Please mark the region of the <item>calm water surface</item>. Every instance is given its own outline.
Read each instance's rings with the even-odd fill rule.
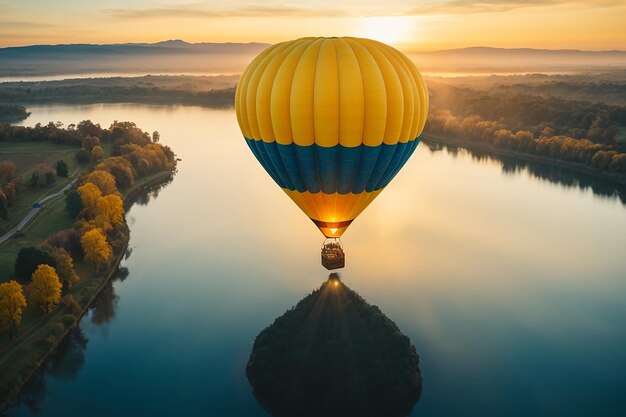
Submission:
[[[533,177],[526,171],[506,173],[496,161],[477,161],[465,153],[432,152],[423,144],[395,180],[353,224],[343,240],[348,257],[342,280],[396,322],[420,352],[424,389],[413,416],[626,416],[626,251],[626,208],[618,199],[594,196],[590,189],[568,188]],[[69,125],[88,118],[107,126],[114,120],[131,120],[147,131],[159,130],[162,138],[182,159],[175,180],[147,203],[134,205],[129,214],[132,253],[122,264],[129,276],[116,281],[48,368],[24,393],[25,402],[12,410],[14,415],[68,416],[266,416],[253,396],[243,371],[255,337],[265,327],[325,280],[328,275],[318,262],[322,237],[314,226],[265,174],[242,140],[233,111],[180,106],[114,105],[33,106],[26,125],[57,120]]]

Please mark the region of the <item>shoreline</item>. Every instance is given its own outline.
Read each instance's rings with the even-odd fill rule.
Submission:
[[[213,108],[227,108],[234,107],[234,98],[220,99],[193,98],[173,95],[147,96],[130,96],[117,96],[101,97],[91,96],[65,97],[65,96],[45,98],[31,98],[4,100],[5,103],[28,105],[26,106],[53,104],[66,105],[73,104],[78,105],[99,104],[103,103],[108,104],[137,104],[178,105],[199,106]],[[20,120],[4,123],[16,123],[28,119],[29,115]]]
[[[472,141],[425,133],[422,141],[426,144],[439,144],[449,146],[456,146],[471,151],[478,151],[483,152],[489,156],[512,158],[526,162],[534,163],[556,168],[568,170],[575,173],[591,176],[599,179],[609,181],[622,186],[626,186],[626,175],[612,172],[587,165],[579,162],[563,160],[547,156],[533,154],[504,148],[499,148],[487,143],[478,143]]]
[[[9,407],[12,401],[19,393],[23,387],[30,379],[45,363],[70,331],[77,325],[119,269],[120,264],[126,253],[130,240],[130,231],[125,219],[126,227],[129,231],[128,236],[125,240],[119,252],[109,264],[107,270],[100,273],[93,271],[90,280],[98,284],[95,290],[89,294],[89,299],[81,309],[80,314],[75,316],[74,322],[64,326],[64,330],[58,335],[48,349],[30,366],[25,370],[15,374],[7,385],[0,393],[0,413]],[[166,184],[173,178],[175,172],[161,172],[147,178],[142,182],[134,185],[123,198],[125,212],[131,207],[137,197],[153,188]],[[61,302],[53,314],[47,316],[44,321],[23,333],[15,343],[5,347],[3,350],[16,349],[29,338],[42,330],[52,326],[58,322],[59,315],[67,309]],[[60,317],[67,316],[67,312]],[[40,340],[45,338],[40,336]]]

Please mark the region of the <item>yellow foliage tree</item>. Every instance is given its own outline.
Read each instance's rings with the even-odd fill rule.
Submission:
[[[104,195],[112,194],[117,192],[117,188],[114,176],[108,172],[101,170],[95,170],[88,175],[86,179],[86,183],[91,183],[97,186],[100,190],[103,196]]]
[[[80,279],[74,269],[73,260],[70,254],[66,250],[62,249],[58,249],[55,253],[55,258],[57,262],[56,270],[62,283],[69,288],[72,288]]]
[[[26,307],[27,303],[21,285],[15,281],[11,281],[0,284],[0,328],[4,329],[6,328],[10,329],[11,337],[14,338],[17,332],[17,326],[21,322],[23,309]]]
[[[90,182],[86,182],[77,189],[79,193],[82,202],[83,208],[90,216],[93,216],[96,210],[98,200],[102,195],[100,188],[94,184]]]
[[[27,287],[27,291],[30,301],[39,306],[46,313],[51,312],[61,299],[61,293],[62,285],[54,268],[48,265],[40,264],[32,275],[32,281]]]
[[[88,221],[84,219],[80,219],[75,223],[75,227],[79,232],[80,236],[82,236],[86,233],[93,229],[97,228],[97,226],[94,221],[95,220],[90,220]]]
[[[92,157],[95,161],[99,160],[103,158],[104,154],[103,148],[101,146],[95,145],[91,150]]]
[[[107,240],[102,231],[96,228],[89,231],[84,234],[81,239],[81,244],[83,248],[85,260],[94,264],[95,265],[106,263],[109,259],[112,252]]]
[[[122,200],[118,195],[110,194],[98,199],[95,220],[96,225],[106,232],[112,227],[123,222],[124,218],[124,209]]]
[[[83,139],[82,143],[82,147],[87,150],[90,151],[95,147],[100,145],[100,140],[98,137],[92,136],[88,136]]]

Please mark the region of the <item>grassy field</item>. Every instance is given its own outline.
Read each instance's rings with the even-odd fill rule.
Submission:
[[[49,236],[57,231],[70,228],[73,222],[69,217],[65,211],[65,203],[63,198],[61,196],[53,202],[46,205],[41,214],[29,225],[24,233],[11,239],[2,246],[0,252],[0,283],[13,275],[13,266],[18,253],[21,248],[31,246],[36,246]]]
[[[31,141],[29,142],[0,142],[0,152],[7,152],[11,153],[16,152],[51,152],[69,150],[77,150],[77,147],[63,144],[57,144],[46,141]]]
[[[30,210],[34,203],[49,194],[59,190],[75,177],[89,170],[90,165],[79,165],[74,155],[81,149],[71,146],[54,144],[47,142],[28,142],[24,143],[2,142],[0,146],[0,162],[7,160],[15,162],[22,184],[18,192],[15,205],[8,210],[8,220],[0,219],[0,234],[4,233],[14,227]],[[55,176],[55,183],[47,187],[37,188],[31,187],[29,183],[33,167],[40,163],[46,163],[54,169],[58,160],[63,160],[67,163],[69,175],[67,178]],[[102,144],[105,153],[105,157],[110,155],[111,144]]]

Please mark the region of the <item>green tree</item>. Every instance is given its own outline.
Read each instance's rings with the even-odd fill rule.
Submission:
[[[65,201],[65,209],[69,216],[73,219],[75,219],[83,209],[83,205],[80,194],[77,190],[72,190],[66,194]]]
[[[15,274],[18,279],[25,281],[31,276],[36,269],[38,265],[45,264],[55,267],[56,266],[56,262],[54,258],[49,252],[33,247],[20,248],[14,267]]]
[[[68,167],[65,161],[61,160],[58,160],[56,164],[56,172],[57,176],[62,177],[68,177]]]
[[[84,149],[80,149],[76,154],[76,160],[81,164],[88,164],[91,160],[91,152]]]

